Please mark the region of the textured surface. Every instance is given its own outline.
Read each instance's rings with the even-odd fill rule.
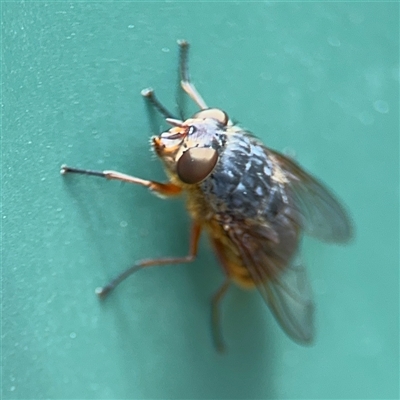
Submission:
[[[2,182],[3,290],[2,313],[3,399],[119,398],[398,398],[399,355],[398,226],[398,132],[399,36],[397,3],[173,3],[86,2],[22,3],[2,3],[3,97]],[[151,84],[170,109],[176,110],[177,91],[177,38],[184,38],[192,42],[191,70],[195,84],[210,105],[220,107],[273,148],[295,152],[298,161],[332,187],[351,209],[358,235],[350,247],[333,247],[306,239],[304,257],[308,264],[317,303],[317,343],[306,349],[291,342],[279,328],[257,294],[231,290],[224,305],[223,326],[230,352],[222,357],[212,349],[209,327],[209,299],[223,277],[205,239],[202,243],[198,261],[191,266],[168,267],[143,271],[123,284],[103,305],[95,298],[94,289],[137,259],[186,253],[189,222],[180,201],[161,201],[141,188],[82,177],[61,177],[58,172],[61,162],[80,167],[115,169],[147,178],[163,179],[162,167],[148,152],[148,137],[165,125],[146,108],[139,90]],[[185,100],[188,113],[196,109]]]

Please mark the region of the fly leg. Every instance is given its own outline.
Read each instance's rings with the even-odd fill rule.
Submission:
[[[141,91],[142,96],[144,96],[155,109],[165,118],[169,118],[176,119],[176,117],[164,106],[162,104],[157,98],[155,95],[154,90],[151,88],[146,88]]]
[[[190,79],[188,64],[188,57],[189,43],[184,40],[179,40],[178,44],[180,47],[180,64],[181,86],[182,88],[189,96],[199,107],[201,109],[207,109],[208,107],[204,100],[198,92],[193,84]]]
[[[99,177],[111,180],[116,180],[139,185],[146,187],[151,191],[161,196],[172,196],[180,194],[182,190],[180,187],[170,182],[162,183],[154,181],[146,180],[125,174],[115,171],[110,170],[100,171],[81,169],[62,165],[60,172],[64,175],[70,173],[80,174]]]
[[[215,348],[221,353],[225,351],[225,346],[221,328],[220,303],[227,291],[231,283],[231,279],[229,269],[229,263],[226,256],[224,247],[222,243],[217,239],[213,239],[212,244],[216,255],[222,267],[225,274],[225,280],[223,283],[214,294],[211,301],[211,323],[212,335]]]
[[[228,277],[220,287],[215,293],[212,298],[211,305],[211,320],[212,332],[214,344],[217,350],[221,353],[225,351],[225,346],[221,329],[220,316],[220,303],[222,299],[230,285],[231,281]]]
[[[178,44],[180,47],[180,65],[179,67],[181,79],[181,87],[189,96],[199,107],[201,109],[207,109],[208,107],[204,100],[198,92],[193,84],[190,79],[188,65],[188,55],[189,43],[184,40],[179,40]],[[142,96],[144,96],[149,102],[164,118],[168,118],[177,119],[158,99],[155,95],[153,88],[146,88],[141,91]]]
[[[96,289],[96,293],[100,298],[104,298],[123,281],[131,275],[144,268],[155,266],[159,266],[188,263],[194,261],[197,255],[199,238],[200,238],[201,226],[195,223],[194,222],[191,231],[190,245],[188,255],[181,257],[165,257],[157,259],[152,259],[142,260],[136,263],[131,267],[124,271],[104,286]]]

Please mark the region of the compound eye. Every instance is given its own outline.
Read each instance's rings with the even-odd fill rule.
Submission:
[[[223,111],[219,109],[215,108],[211,108],[209,109],[201,110],[194,115],[193,118],[210,118],[216,120],[222,124],[224,126],[228,125],[229,118],[227,114]]]
[[[194,147],[184,152],[177,162],[177,172],[178,176],[184,183],[191,184],[195,184],[204,180],[213,170],[218,160],[218,154],[216,150],[212,148],[204,148]]]

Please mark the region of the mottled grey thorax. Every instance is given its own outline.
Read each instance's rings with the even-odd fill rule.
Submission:
[[[248,218],[255,218],[262,215],[275,213],[275,203],[278,204],[276,197],[278,193],[271,178],[273,167],[271,161],[258,140],[243,131],[227,133],[224,147],[220,153],[220,158],[213,172],[200,186],[209,205],[215,213],[224,213],[237,219]]]

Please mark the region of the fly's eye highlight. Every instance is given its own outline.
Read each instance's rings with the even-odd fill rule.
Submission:
[[[208,108],[210,109],[206,109],[202,110],[195,114],[193,118],[201,118],[205,119],[206,118],[210,118],[216,120],[224,126],[228,125],[229,118],[227,114],[223,111],[219,109],[215,108]]]
[[[182,182],[189,184],[195,184],[200,182],[206,178],[213,170],[218,160],[218,154],[215,149],[208,147],[195,147],[189,149],[182,154],[177,163],[177,173]]]
[[[197,128],[195,126],[191,125],[188,130],[188,135],[190,135],[194,134],[197,130]]]

